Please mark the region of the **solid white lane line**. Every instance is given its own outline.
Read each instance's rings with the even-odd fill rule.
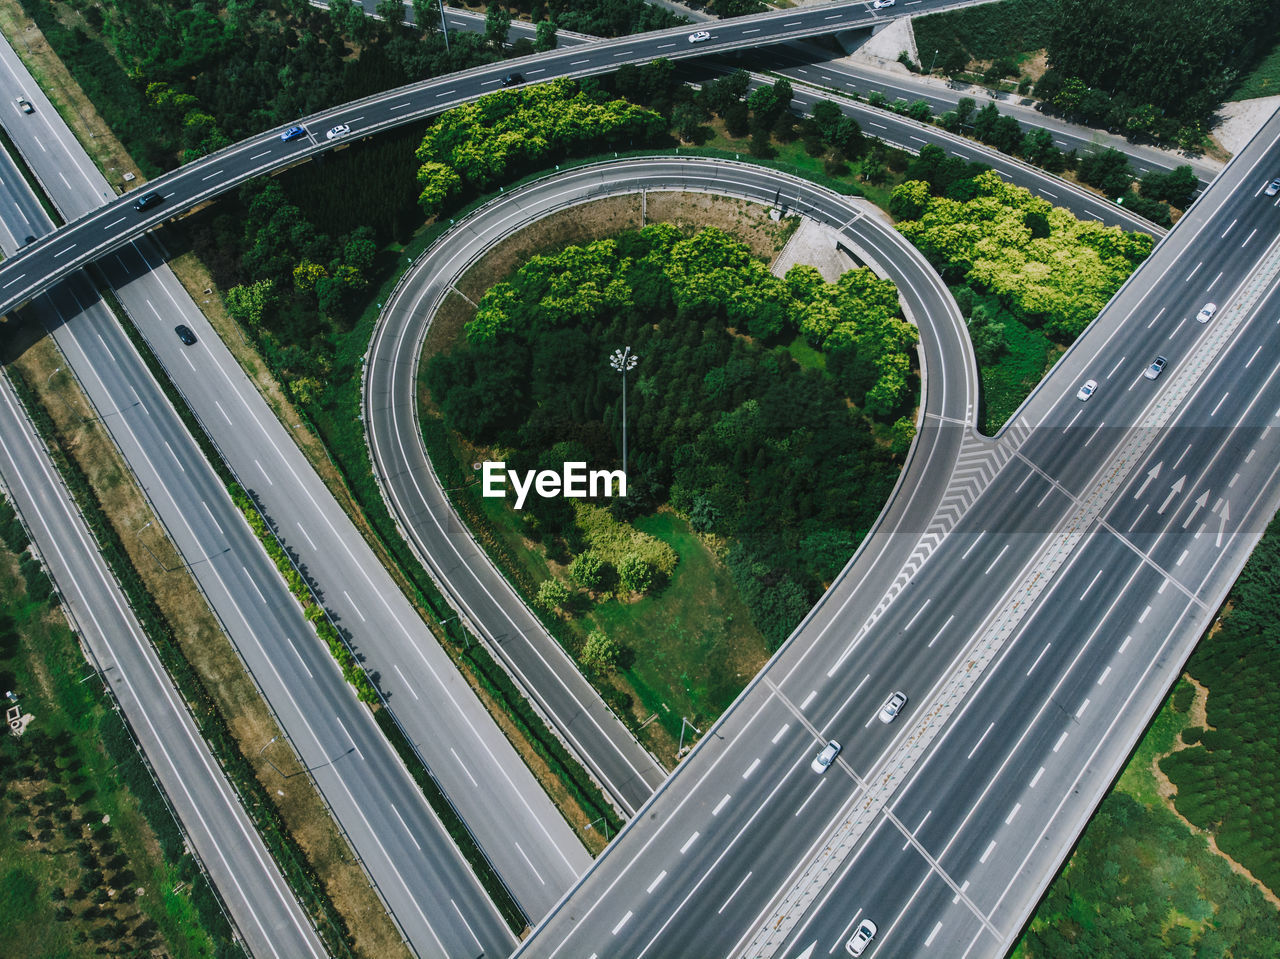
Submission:
[[[942,634],[952,621],[954,618],[954,613],[948,617],[948,618],[927,645],[930,649]]]
[[[1186,317],[1183,317],[1166,338],[1168,340],[1172,340],[1186,322]]]
[[[744,780],[751,776],[761,763],[761,759],[757,757],[743,773],[741,778]]]
[[[1147,325],[1147,328],[1150,329],[1160,318],[1164,313],[1166,309],[1164,306],[1160,310],[1152,319]]]
[[[724,910],[730,903],[746,882],[750,879],[752,873],[750,870],[739,883],[717,911],[717,914],[722,914]]]
[[[470,772],[468,767],[461,759],[453,747],[449,747],[451,753],[471,782],[474,788],[479,788],[478,782]]]
[[[1035,508],[1038,510],[1044,503],[1055,491],[1055,488],[1051,483],[1037,503]]]
[[[985,536],[986,531],[984,528],[978,535],[969,546],[962,554],[962,559],[967,559],[969,555],[972,551]],[[1027,478],[1034,474],[1029,471]],[[1025,478],[1023,482],[1027,481]]]
[[[902,851],[906,851],[911,844],[912,838],[916,837],[920,830],[931,815],[932,811],[930,808],[925,814],[915,829],[911,833],[909,837],[904,843],[902,847]]]
[[[969,752],[966,759],[971,759],[995,725],[992,721]]]
[[[984,575],[988,575],[1002,557],[1009,547],[1010,544],[1006,543],[992,562],[985,570]]]
[[[420,698],[400,669],[397,664],[393,664],[393,667],[404,684],[407,689],[416,701],[420,701]]]
[[[398,820],[411,841],[418,850],[421,851],[421,847],[404,820],[394,803],[389,803]]]
[[[1125,361],[1126,357],[1121,357],[1120,359],[1106,376],[1105,378],[1109,380]]]
[[[771,739],[772,744],[777,744],[789,729],[791,723],[784,723]]]
[[[1090,435],[1083,445],[1087,448],[1100,431],[1105,426],[1105,421],[1098,423],[1098,425]]]
[[[1238,222],[1238,218],[1233,220],[1229,226],[1224,231],[1220,236],[1220,239],[1224,239],[1230,232]]]
[[[296,524],[313,551],[318,551],[318,549],[313,541],[300,522]]]
[[[1082,600],[1084,599],[1100,577],[1102,572],[1101,568],[1095,575],[1079,598]]]
[[[256,582],[248,571],[247,568],[242,565],[242,569],[244,572],[246,577],[258,595],[260,600],[265,604],[267,602]]]
[[[262,474],[267,480],[270,485],[274,485],[274,484],[270,477],[257,459],[253,460],[257,466]]]
[[[1215,415],[1230,394],[1229,392],[1225,392],[1213,409],[1210,414],[1211,417]]]
[[[1255,350],[1246,363],[1244,368],[1248,369],[1251,365],[1254,360],[1258,355],[1262,348],[1262,345],[1259,345]]]
[[[683,854],[693,845],[700,835],[700,831],[694,831],[680,848],[680,853]]]
[[[359,608],[354,602],[347,591],[343,589],[343,595],[345,596],[352,608],[363,622],[367,622],[366,618],[362,613]]]
[[[1258,231],[1255,227],[1255,229],[1251,231],[1248,237],[1242,242],[1241,247],[1242,248],[1248,244],[1248,243]]]
[[[1036,658],[1036,662],[1032,662],[1032,667],[1027,672],[1028,677],[1034,672],[1036,672],[1036,667],[1039,666],[1039,661],[1044,658],[1044,653],[1047,653],[1052,644],[1053,643],[1045,643],[1044,647]]]
[[[221,405],[216,399],[215,404],[226,420],[228,424],[234,426],[233,422]]]
[[[1151,504],[1144,504],[1143,508],[1129,528],[1128,532],[1133,532],[1145,514],[1150,505]]]
[[[1187,276],[1183,282],[1189,282],[1195,275],[1203,265],[1203,261],[1199,261],[1196,265]]]
[[[926,599],[919,609],[908,622],[904,628],[904,630],[909,630],[911,627],[928,606],[932,599]]]
[[[470,924],[465,917],[462,912],[458,907],[455,901],[451,897],[450,902],[455,911],[473,939],[478,949],[481,950],[480,954],[483,954],[483,948],[482,944],[476,935]]]
[[[294,654],[306,672],[307,672],[308,678],[315,679],[309,668],[306,662],[301,656],[299,652],[294,645],[291,638],[287,636],[285,638]]]
[[[647,894],[652,894],[657,887],[667,875],[667,870],[662,870],[649,885],[646,889]]]
[[[206,502],[202,500],[202,504],[215,528],[217,529],[220,535],[225,535],[225,532],[220,525]],[[248,575],[247,569],[245,569],[246,575]]]
[[[353,749],[363,762],[365,759],[361,751],[351,735],[339,717],[335,714],[335,720],[346,736],[351,744]]]
[[[545,885],[545,881],[533,864],[518,842],[513,841],[513,844],[533,873],[538,880],[540,884]]]
[[[1034,788],[1044,773],[1045,771],[1045,767],[1041,766],[1030,781],[1029,786],[1030,788]]]
[[[1009,826],[1021,808],[1021,803],[1016,803],[1005,820],[1005,824]]]
[[[267,150],[249,157],[250,161],[256,160],[269,155],[271,151]]]
[[[174,451],[168,441],[164,441],[164,444],[169,452],[175,463],[183,473],[185,473],[185,469]]]
[[[798,817],[811,800],[827,781],[824,776],[818,783],[793,814],[793,818]]]
[[[712,811],[712,815],[718,815],[726,804],[730,801],[731,795],[726,793],[718,802]]]
[[[1212,291],[1213,288],[1216,284],[1223,276],[1223,272],[1219,272],[1219,273],[1206,289],[1206,292]]]

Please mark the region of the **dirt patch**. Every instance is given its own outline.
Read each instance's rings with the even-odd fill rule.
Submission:
[[[1179,812],[1174,802],[1178,789],[1162,771],[1159,764],[1162,758],[1190,747],[1179,736],[1170,751],[1153,757],[1150,771],[1157,784],[1157,790],[1166,808],[1182,822],[1193,834],[1204,837],[1211,852],[1224,860],[1233,872],[1245,878],[1257,888],[1271,905],[1280,910],[1280,897],[1260,880],[1247,868],[1220,849],[1213,834],[1195,825]],[[1209,689],[1184,672],[1183,679],[1193,686],[1195,693],[1187,714],[1187,727],[1214,728],[1207,725],[1207,700]]]
[[[158,521],[52,340],[43,336],[30,343],[14,363],[44,403],[69,452],[89,478],[129,557],[172,627],[185,657],[197,671],[255,774],[275,802],[286,828],[296,839],[353,936],[357,956],[408,956],[403,942],[294,753],[278,738],[281,734],[254,685]],[[261,744],[276,742],[264,751]]]
[[[1031,79],[1036,82],[1046,73],[1048,68],[1047,51],[1041,50],[1036,52],[1020,64],[1022,75]]]
[[[501,241],[461,277],[455,288],[464,296],[476,303],[489,288],[508,277],[533,256],[557,251],[565,246],[584,243],[595,239],[642,226],[642,201],[637,195],[608,198],[572,207],[547,216]]]
[[[42,33],[26,15],[17,0],[0,0],[0,28],[38,84],[117,193],[140,185],[143,179],[139,168],[94,107],[91,101],[63,64]],[[137,179],[128,184],[122,177],[129,172]]]
[[[798,223],[795,219],[776,221],[769,218],[770,207],[738,199],[700,193],[650,192],[646,196],[647,222],[667,222],[692,232],[707,227],[715,227],[733,236],[748,245],[754,255],[768,263],[782,250]]]

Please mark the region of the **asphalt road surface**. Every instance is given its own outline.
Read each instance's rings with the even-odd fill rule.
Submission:
[[[644,956],[689,952],[744,956],[834,954],[860,917],[871,917],[883,930],[869,955],[1003,955],[1174,679],[1277,505],[1277,330],[1280,210],[1259,192],[1280,166],[1280,119],[1273,119],[1134,276],[1031,398],[989,453],[988,471],[974,473],[977,495],[903,588],[892,596],[860,575],[877,572],[874,554],[859,556],[790,642],[518,953],[530,956]],[[822,776],[809,763],[827,738],[844,744],[840,759]],[[899,688],[909,695],[907,708],[892,725],[877,720],[880,705]],[[1160,380],[1142,373],[1157,353],[1171,361]],[[1075,397],[1086,376],[1101,384],[1087,403]],[[1221,309],[1202,325],[1194,314],[1209,299]]]

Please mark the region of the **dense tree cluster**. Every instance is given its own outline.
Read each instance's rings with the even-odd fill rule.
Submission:
[[[1107,796],[1089,825],[1066,872],[1051,886],[1022,942],[1026,959],[1075,959],[1084,955],[1117,959],[1207,959],[1280,957],[1280,937],[1275,910],[1257,890],[1231,872],[1226,862],[1209,853],[1203,838],[1192,835],[1182,823],[1162,809],[1148,809],[1121,791]]]
[[[997,294],[1006,305],[1031,324],[1042,324],[1050,335],[1068,342],[1082,331],[1152,247],[1151,237],[1080,220],[1024,189],[1006,183],[990,170],[968,178],[938,182],[911,179],[893,190],[891,209],[900,220],[898,228],[954,282],[962,279],[982,290]],[[941,167],[944,174],[953,166],[949,162]]]
[[[144,115],[148,124],[125,124],[126,144],[145,165],[164,168],[297,117],[401,84],[501,58],[503,51],[480,34],[457,34],[446,49],[433,2],[420,0],[414,5],[425,30],[405,28],[396,18],[380,21],[367,17],[359,4],[332,3],[327,10],[296,0],[259,4],[200,0],[175,6],[136,0],[114,0],[85,8],[86,32],[54,36],[60,48],[89,44],[105,45],[124,68],[114,90],[104,87],[94,102]],[[34,15],[50,21],[68,8],[53,0],[23,0]]]
[[[1038,82],[1035,93],[1067,117],[1122,132],[1196,145],[1208,129],[1212,114],[1239,76],[1271,48],[1277,33],[1274,5],[1266,0],[1227,0],[1207,5],[1197,0],[1165,0],[1155,5],[1144,0],[1060,0],[1048,43],[1050,71]]]
[[[666,131],[666,122],[660,114],[619,99],[611,99],[581,90],[572,80],[558,80],[520,89],[499,91],[446,112],[430,127],[417,150],[421,206],[430,216],[460,194],[468,197],[577,150],[611,149],[621,145],[643,145]]]
[[[1271,889],[1280,889],[1280,725],[1280,593],[1280,522],[1273,521],[1233,588],[1218,629],[1203,639],[1188,665],[1188,672],[1208,687],[1207,712],[1208,729],[1185,731],[1184,740],[1198,744],[1161,760],[1161,767],[1177,787],[1176,808],[1195,824],[1213,832],[1221,849],[1244,865]]]
[[[581,33],[611,37],[672,27],[687,22],[685,18],[644,0],[515,0],[507,5],[513,9],[527,14],[536,22],[548,19],[561,29]]]
[[[877,443],[849,399],[887,424],[909,412],[914,394],[908,354],[916,331],[899,319],[893,287],[860,270],[828,285],[809,268],[797,268],[778,280],[739,242],[711,228],[687,237],[671,226],[657,225],[533,259],[483,298],[468,328],[468,347],[434,357],[427,368],[427,385],[451,425],[473,442],[502,449],[510,468],[554,468],[567,458],[616,465],[621,427],[620,382],[605,360],[617,345],[630,344],[642,361],[629,380],[629,497],[613,506],[632,515],[668,502],[698,529],[731,539],[728,564],[763,634],[773,645],[781,642],[848,558],[877,515],[893,482],[893,453]],[[622,587],[645,571],[618,561],[611,572],[599,568],[610,547],[581,522],[583,512],[609,515],[599,507],[546,498],[525,507],[530,534],[574,554],[569,576],[585,588],[614,574]],[[828,352],[828,373],[801,369],[779,345],[800,333]]]

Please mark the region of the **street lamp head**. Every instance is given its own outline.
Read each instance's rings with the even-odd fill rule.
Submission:
[[[612,368],[619,372],[624,373],[633,369],[638,363],[638,357],[631,353],[630,346],[623,349],[615,350],[610,359],[610,364]]]

